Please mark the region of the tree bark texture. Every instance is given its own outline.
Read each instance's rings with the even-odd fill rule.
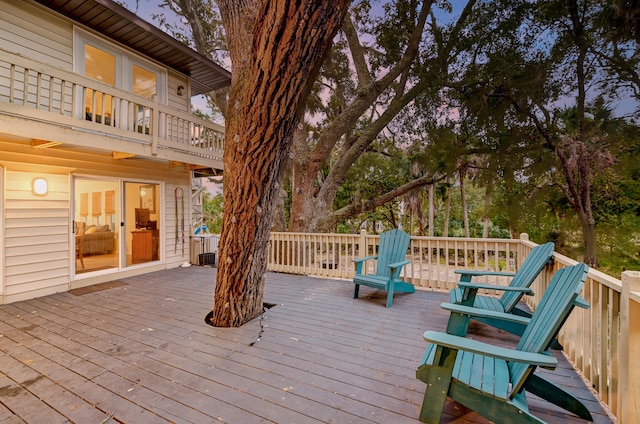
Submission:
[[[434,203],[434,194],[435,184],[429,184],[428,187],[428,236],[433,237],[434,235],[435,208]]]
[[[466,173],[466,169],[459,169],[459,177],[461,197],[461,206],[463,218],[465,237],[469,238],[470,234],[468,214],[468,209],[466,199],[465,183]]]
[[[229,108],[227,112],[224,160],[224,213],[219,250],[220,254],[214,298],[212,325],[224,327],[238,327],[262,313],[263,303],[264,275],[267,267],[269,234],[280,189],[281,176],[290,150],[299,112],[324,56],[346,12],[348,1],[310,0],[281,0],[275,1],[239,0],[218,0],[232,60],[232,83],[229,95]]]

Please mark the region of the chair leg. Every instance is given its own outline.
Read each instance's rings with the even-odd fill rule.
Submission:
[[[359,289],[360,285],[359,284],[355,284],[353,298],[358,298],[359,294]]]
[[[394,290],[393,287],[393,285],[392,284],[388,291],[387,297],[386,308],[390,308],[392,306]]]
[[[431,423],[435,424],[440,423],[451,381],[453,368],[457,352],[438,346],[436,352],[436,358],[428,373],[428,377],[426,382],[427,386],[420,412],[419,420],[426,423]],[[439,363],[442,365],[435,365]]]
[[[567,392],[553,383],[541,377],[536,374],[532,374],[527,382],[525,386],[525,390],[542,398],[568,411],[573,413],[582,418],[589,421],[594,421],[590,413],[583,403],[571,394]]]

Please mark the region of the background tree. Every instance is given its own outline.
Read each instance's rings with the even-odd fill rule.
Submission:
[[[203,198],[203,217],[205,225],[207,225],[208,232],[212,234],[220,234],[222,227],[223,198],[224,197],[220,194],[214,196],[205,191]]]
[[[326,88],[323,94],[330,96],[322,113],[326,118],[313,128],[311,135],[304,144],[294,144],[292,164],[294,168],[294,194],[289,228],[294,231],[326,231],[338,221],[361,211],[383,205],[390,199],[400,196],[417,187],[426,185],[445,177],[440,172],[431,172],[364,203],[353,197],[351,207],[345,206],[334,212],[332,207],[339,189],[350,169],[384,131],[390,131],[390,123],[419,97],[430,97],[435,110],[437,94],[459,49],[457,36],[468,24],[467,19],[477,1],[469,0],[455,15],[447,2],[401,0],[382,4],[383,14],[367,1],[356,2],[343,24],[341,36],[324,66],[320,83]],[[436,16],[451,15],[451,23],[441,24]],[[320,184],[315,177],[321,169],[328,169],[323,180]]]
[[[538,145],[554,153],[555,165],[546,167],[548,182],[561,191],[579,221],[583,238],[583,260],[591,266],[597,266],[597,245],[596,224],[592,202],[592,185],[595,177],[615,163],[611,145],[616,140],[604,129],[609,126],[603,121],[593,118],[614,99],[616,81],[607,77],[606,70],[597,66],[597,56],[593,51],[605,49],[596,18],[602,7],[601,2],[585,0],[555,1],[551,0],[541,3],[495,1],[485,6],[486,16],[476,21],[485,23],[478,31],[490,29],[494,40],[500,40],[500,45],[490,42],[481,47],[483,52],[469,69],[472,73],[469,81],[476,80],[465,89],[466,103],[476,113],[495,114],[515,126],[527,125],[536,130]],[[508,10],[514,22],[497,22],[495,17],[498,10],[503,13]]]
[[[353,2],[348,17],[330,49],[306,103],[307,119],[297,127],[278,201],[278,230],[295,229],[296,219],[305,231],[356,231],[364,222],[383,221],[399,224],[399,196],[423,192],[423,184],[434,184],[434,233],[460,235],[464,221],[458,210],[459,186],[445,191],[439,181],[457,173],[460,166],[481,158],[481,166],[474,169],[473,185],[484,190],[481,206],[469,200],[469,233],[478,235],[477,219],[482,219],[491,234],[503,234],[499,227],[508,228],[513,238],[525,230],[539,241],[554,240],[560,247],[576,252],[586,243],[573,235],[587,233],[577,224],[587,197],[591,198],[591,217],[581,220],[605,231],[595,231],[595,245],[609,246],[611,252],[622,246],[633,247],[633,231],[622,232],[619,244],[610,237],[613,228],[632,228],[637,179],[630,156],[639,140],[618,124],[638,118],[638,110],[627,111],[625,117],[602,114],[629,98],[639,100],[637,4],[615,0],[599,2],[585,0],[529,2],[522,0],[493,0],[460,2],[400,1],[378,4],[364,0]],[[212,6],[211,0],[166,0],[178,11]],[[204,43],[191,42],[193,46],[208,46],[212,56],[218,56],[226,42],[206,40],[221,31],[209,31]],[[199,22],[216,24],[221,18],[214,9]],[[392,174],[393,185],[382,180],[362,181],[368,174],[380,179]],[[580,159],[598,159],[581,174]],[[450,225],[445,217],[449,212],[446,193],[453,194]],[[612,202],[615,194],[635,196],[619,203]],[[184,12],[185,22],[197,20],[197,14]],[[465,192],[475,197],[476,188],[467,183]],[[428,202],[421,198],[412,205],[428,208]],[[422,171],[412,174],[409,168],[418,162]],[[489,211],[489,217],[475,217],[479,210]],[[580,93],[579,75],[584,76],[583,97]],[[191,34],[206,34],[196,29]],[[584,187],[590,187],[585,198]]]

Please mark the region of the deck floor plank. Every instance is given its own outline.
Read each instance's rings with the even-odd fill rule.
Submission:
[[[268,272],[264,301],[274,305],[261,316],[237,329],[216,328],[204,323],[213,303],[215,268],[191,266],[122,279],[103,290],[66,293],[0,306],[0,423],[77,423],[100,422],[112,411],[115,415],[105,423],[211,423],[323,423],[416,423],[425,387],[414,375],[425,345],[421,335],[427,330],[443,330],[449,317],[438,305],[448,300],[448,294],[424,291],[395,295],[393,308],[385,308],[386,294],[372,289],[362,288],[360,299],[352,299],[353,285],[350,281],[328,280]],[[568,388],[591,408],[596,424],[612,423],[593,395],[560,352],[554,353],[561,363],[557,372],[543,371],[550,379]],[[531,410],[551,424],[581,422],[577,418],[530,395]],[[458,404],[447,401],[443,423],[488,423],[486,419]],[[481,324],[471,324],[470,336],[508,346],[516,343],[514,337]]]

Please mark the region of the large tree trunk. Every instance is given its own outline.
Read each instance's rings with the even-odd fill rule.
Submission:
[[[446,190],[446,195],[445,193],[446,198],[445,211],[443,229],[443,237],[448,237],[449,229],[450,214],[451,198],[451,188],[449,185]]]
[[[343,216],[331,215],[334,200],[338,189],[350,167],[383,130],[403,108],[425,90],[425,84],[419,83],[406,90],[406,84],[398,84],[398,79],[406,82],[406,76],[419,53],[419,45],[433,0],[422,1],[421,8],[410,32],[410,40],[401,58],[386,73],[375,81],[373,72],[368,67],[365,57],[366,48],[361,44],[354,25],[349,19],[345,20],[343,29],[348,42],[358,79],[357,96],[323,129],[322,133],[312,149],[307,146],[304,152],[295,151],[294,160],[300,172],[294,173],[294,184],[295,188],[291,212],[290,231],[321,232],[333,226]],[[358,135],[352,135],[351,131],[358,120],[379,102],[379,96],[396,83],[394,96],[382,115],[368,126],[366,131]],[[325,180],[321,182],[314,179],[326,164],[340,140],[344,141],[336,160]]]
[[[290,151],[294,132],[301,106],[316,75],[324,55],[346,12],[348,1],[312,0],[256,1],[218,0],[228,42],[232,65],[232,83],[229,95],[229,109],[227,114],[224,159],[224,213],[219,250],[220,256],[214,298],[212,325],[225,327],[240,326],[260,314],[263,309],[264,275],[266,271],[269,234],[280,188],[280,183],[286,159]]]
[[[466,170],[462,168],[459,172],[460,185],[461,199],[461,204],[463,219],[465,237],[469,238],[470,234],[468,214],[468,209],[466,199],[465,186]]]
[[[434,195],[434,191],[435,185],[431,183],[428,187],[428,236],[433,237],[434,235],[434,224],[435,216]]]
[[[492,200],[492,189],[488,186],[485,190],[485,201],[483,215],[483,233],[482,238],[489,238],[490,226],[491,222],[489,214],[489,210]]]
[[[591,267],[598,268],[597,249],[597,240],[595,223],[593,219],[581,214],[579,220],[581,224],[583,235],[584,248],[583,261]]]

